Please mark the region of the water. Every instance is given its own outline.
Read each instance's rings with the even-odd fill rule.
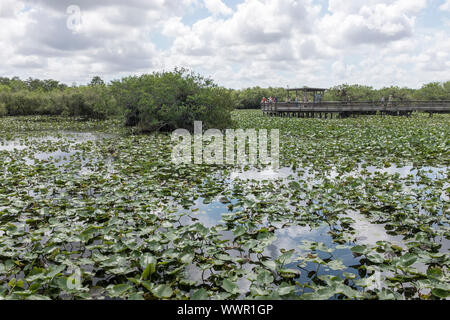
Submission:
[[[279,170],[275,170],[271,168],[262,170],[251,169],[246,171],[244,170],[235,171],[231,172],[230,177],[231,180],[253,180],[257,181],[272,180],[285,179],[296,174],[289,168],[280,168]]]
[[[181,210],[180,213],[187,213],[190,215],[182,217],[180,222],[184,225],[197,221],[201,222],[204,226],[208,227],[212,227],[217,225],[221,222],[222,214],[230,212],[227,206],[220,201],[216,200],[208,204],[202,203],[205,199],[200,197],[196,200],[194,205],[188,210]]]
[[[40,137],[32,137],[24,139],[4,140],[0,140],[0,151],[17,151],[29,149],[35,145],[45,143],[50,144],[67,143],[69,147],[73,147],[77,144],[83,143],[91,141],[96,141],[104,139],[110,139],[115,137],[115,135],[103,133],[83,132],[79,132],[63,131],[59,133],[51,133],[47,135]],[[56,153],[49,154],[49,158],[52,154],[56,154],[59,152],[54,152]]]
[[[344,271],[355,274],[358,278],[358,271],[350,266],[359,266],[359,259],[355,257],[348,247],[344,248],[338,247],[329,233],[330,229],[327,225],[316,228],[293,226],[281,228],[281,226],[275,224],[276,229],[275,232],[276,240],[264,250],[263,255],[274,260],[278,258],[283,252],[281,251],[295,249],[295,256],[300,256],[304,251],[298,247],[306,240],[320,243],[324,243],[327,247],[335,250],[332,254],[334,259],[338,259],[347,267]],[[202,198],[199,198],[191,209],[190,218],[185,216],[182,220],[182,224],[194,223],[199,221],[206,226],[211,227],[223,223],[221,219],[222,214],[230,212],[227,204],[224,204],[219,201],[214,201],[208,204],[204,204]],[[316,266],[309,264],[305,267],[308,271],[299,268],[296,263],[285,265],[285,268],[289,268],[298,269],[301,273],[300,278],[296,280],[306,283],[309,279],[308,274],[315,270]],[[202,271],[192,264],[187,270],[190,279],[200,283],[202,279]],[[334,271],[327,268],[320,268],[316,275],[329,274],[337,275],[342,273],[343,271]],[[247,279],[239,279],[238,284],[244,293],[249,289],[250,283]],[[231,231],[222,232],[223,240],[234,241],[234,236]],[[250,262],[243,265],[244,269],[249,270],[254,267],[254,263]],[[249,256],[253,262],[257,259],[255,255],[244,251],[244,256]],[[324,259],[328,258],[330,254],[324,253],[319,253],[319,256]],[[239,256],[237,252],[229,252],[233,256]],[[239,210],[240,208],[233,207],[233,211]],[[209,274],[208,270],[204,275],[207,278]],[[186,213],[186,210],[180,211]],[[194,217],[194,220],[189,220]]]
[[[348,209],[343,215],[353,220],[351,226],[354,231],[354,242],[343,246],[336,244],[330,234],[331,229],[328,225],[312,228],[305,226],[291,226],[285,227],[278,225],[275,232],[276,240],[264,250],[263,256],[276,260],[284,250],[294,250],[294,256],[301,256],[307,253],[299,247],[305,241],[311,241],[324,244],[328,248],[333,249],[333,253],[316,252],[321,259],[339,260],[345,266],[345,270],[334,270],[328,267],[310,263],[300,266],[295,261],[283,267],[300,270],[300,275],[296,280],[301,283],[306,283],[321,275],[331,275],[338,276],[345,272],[355,275],[355,280],[361,277],[358,271],[360,258],[354,255],[350,247],[356,244],[374,246],[380,241],[388,242],[406,249],[406,242],[401,235],[394,236],[388,233],[384,225],[372,223],[358,211]],[[252,182],[281,181],[282,185],[286,185],[291,181],[303,181],[309,185],[319,184],[323,182],[324,178],[335,181],[347,176],[395,175],[400,179],[413,181],[412,185],[404,186],[405,191],[415,186],[420,188],[419,180],[422,176],[431,179],[444,179],[448,171],[446,167],[442,168],[426,167],[417,169],[412,166],[401,167],[393,166],[386,168],[379,168],[371,166],[364,167],[361,165],[355,170],[341,175],[335,168],[324,174],[311,168],[306,169],[296,172],[289,168],[282,168],[278,171],[270,169],[260,170],[255,169],[234,171],[225,179],[231,186],[236,182]],[[204,204],[202,199],[198,199],[193,207],[197,210],[196,218],[201,222],[210,227],[219,224],[224,223],[221,219],[222,214],[229,212],[228,205],[215,200],[209,204]],[[249,290],[250,282],[245,279],[239,279],[238,284],[243,292]],[[440,252],[448,252],[450,241],[444,238],[437,240],[443,244]],[[195,279],[200,281],[201,277],[195,267],[191,266],[188,273]],[[417,263],[412,266],[422,272],[426,272],[427,266]],[[224,239],[233,240],[233,235],[230,231],[224,235]],[[242,268],[250,270],[255,264],[247,263]],[[445,201],[448,197],[445,193],[446,184],[442,193],[441,199]],[[383,283],[375,284],[382,287]],[[233,210],[240,209],[233,206]],[[308,289],[302,292],[309,292]]]
[[[296,263],[287,264],[285,268],[294,268],[300,270],[300,276],[297,280],[301,283],[306,283],[312,278],[323,274],[338,275],[344,271],[359,276],[356,268],[359,264],[359,259],[355,257],[348,247],[336,245],[330,234],[330,228],[327,224],[315,228],[296,226],[276,226],[275,234],[276,240],[264,250],[264,256],[276,259],[281,255],[282,250],[294,250],[296,255],[300,256],[305,253],[299,246],[305,241],[312,241],[322,243],[329,248],[335,250],[331,253],[318,253],[320,258],[325,259],[332,257],[333,260],[339,260],[346,266],[345,270],[332,270],[326,267],[321,267],[317,270],[317,265],[307,264],[301,267]],[[357,169],[350,172],[341,174],[335,168],[324,173],[311,168],[295,171],[290,168],[256,170],[237,170],[232,172],[224,179],[224,183],[230,183],[250,181],[260,182],[267,181],[281,181],[284,186],[291,181],[303,181],[309,185],[320,184],[324,179],[335,180],[350,176],[371,175],[397,175],[401,179],[411,178],[416,183],[421,175],[431,179],[440,179],[445,178],[448,172],[448,167],[441,168],[427,167],[417,169],[412,166],[381,168],[360,165]],[[77,157],[81,164],[80,174],[88,174],[92,172],[91,168],[96,159],[83,158],[75,146],[80,143],[112,138],[112,135],[87,133],[64,132],[60,134],[24,140],[2,141],[0,145],[0,152],[5,151],[9,153],[20,152],[26,150],[35,144],[44,142],[57,144],[63,142],[66,147],[51,152],[37,151],[25,159],[27,165],[34,165],[38,162],[47,162],[53,164],[57,167],[68,163]],[[383,225],[372,224],[365,216],[354,210],[348,210],[344,214],[353,220],[352,227],[355,232],[355,238],[356,244],[374,245],[379,241],[386,241],[405,248],[405,243],[402,237],[389,235]],[[182,224],[194,223],[198,221],[209,228],[224,223],[221,216],[226,213],[230,213],[229,203],[223,203],[217,199],[205,204],[203,198],[198,198],[189,209],[183,209],[178,212],[188,214],[181,219]],[[195,281],[201,281],[201,271],[194,266],[190,266],[187,271]],[[241,279],[238,283],[243,291],[249,290],[250,282],[245,279]],[[449,240],[441,239],[443,252],[447,252],[449,248]],[[231,231],[223,232],[223,238],[232,241],[234,236]],[[449,200],[445,190],[450,185],[446,183],[441,198],[444,202]],[[243,268],[251,269],[254,265],[248,262]],[[233,206],[231,213],[242,208]],[[235,205],[238,200],[232,200],[231,204]],[[426,266],[417,265],[418,269],[422,269]],[[405,190],[412,187],[405,185]],[[107,162],[111,165],[111,158]]]
[[[280,180],[292,179],[297,180],[310,181],[314,183],[318,183],[322,182],[324,177],[331,180],[341,179],[347,177],[352,177],[364,175],[385,175],[383,174],[393,175],[398,174],[401,179],[407,178],[409,175],[417,179],[419,174],[424,174],[428,179],[433,179],[445,177],[449,171],[449,167],[423,167],[419,169],[412,166],[399,167],[395,165],[385,168],[380,168],[373,166],[366,166],[363,164],[359,164],[358,168],[346,173],[340,173],[335,167],[327,171],[319,171],[312,167],[308,167],[295,171],[291,168],[285,167],[276,170],[269,168],[261,170],[255,169],[243,170],[245,169],[236,170],[231,172],[230,177],[231,180],[252,180],[256,181],[273,180]]]
[[[405,247],[404,246],[403,236],[395,236],[389,235],[383,225],[375,224],[371,223],[365,216],[361,214],[357,211],[351,210],[347,210],[346,213],[347,217],[352,218],[355,222],[351,225],[355,229],[356,235],[356,239],[360,244],[369,245],[375,245],[379,241],[386,241],[401,247]]]
[[[9,158],[13,157],[17,160],[23,160],[26,165],[31,166],[41,163],[50,164],[60,169],[60,171],[65,171],[64,166],[71,163],[75,160],[80,164],[77,174],[82,175],[93,173],[96,165],[101,161],[97,156],[91,157],[84,155],[76,146],[80,144],[98,141],[104,139],[113,139],[115,135],[103,133],[80,132],[62,131],[64,132],[50,134],[40,137],[32,137],[25,139],[17,139],[9,141],[0,140],[0,152],[7,152],[9,156],[4,158],[4,162],[7,163],[11,161]],[[112,157],[109,157],[104,160],[107,167],[112,167]],[[51,151],[44,151],[41,148],[37,149],[34,148],[42,144],[44,148],[51,148]],[[74,167],[68,170],[74,171]]]

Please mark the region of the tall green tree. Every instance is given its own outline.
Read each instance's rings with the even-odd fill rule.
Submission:
[[[160,131],[168,131],[180,128],[193,129],[194,121],[203,121],[205,127],[222,129],[228,127],[231,122],[231,112],[234,106],[232,96],[229,90],[219,87],[210,79],[201,76],[185,69],[176,69],[170,72],[155,73],[129,77],[112,82],[112,91],[120,108],[124,111],[127,126],[136,126],[143,132]]]

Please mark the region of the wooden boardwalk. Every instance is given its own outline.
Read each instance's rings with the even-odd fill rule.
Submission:
[[[360,115],[373,115],[378,114],[382,115],[409,116],[414,112],[420,112],[429,113],[431,118],[432,114],[450,113],[450,101],[416,101],[400,102],[396,101],[389,104],[387,101],[383,106],[381,102],[326,102],[314,103],[294,102],[272,103],[262,103],[261,109],[265,115],[286,117],[323,118],[329,118],[338,117],[342,118]]]

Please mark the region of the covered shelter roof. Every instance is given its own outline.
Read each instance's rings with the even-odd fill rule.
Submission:
[[[323,92],[329,89],[319,88],[313,88],[307,87],[303,87],[301,88],[290,88],[286,90],[289,92],[296,92],[300,91],[307,92]]]

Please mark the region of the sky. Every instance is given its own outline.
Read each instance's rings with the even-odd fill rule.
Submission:
[[[212,79],[218,84],[229,88],[262,87],[300,87],[304,86],[329,87],[345,83],[367,85],[377,88],[394,85],[418,88],[429,81],[450,81],[450,0],[202,0],[4,0],[0,0],[0,76],[25,78],[55,79],[68,84],[84,84],[97,75],[108,81],[131,75],[172,70],[176,67],[185,67]]]

